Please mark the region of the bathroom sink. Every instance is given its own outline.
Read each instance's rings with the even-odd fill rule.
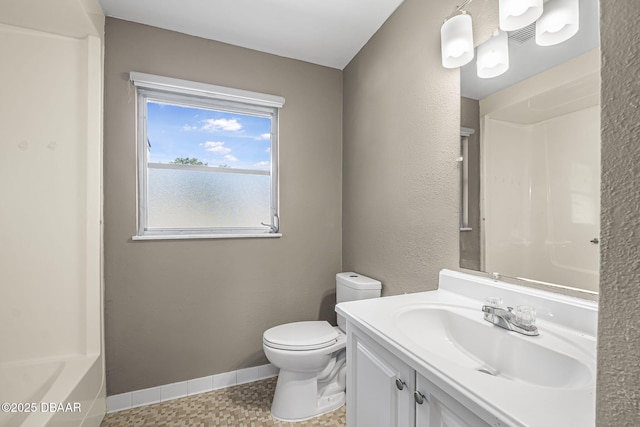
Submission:
[[[423,393],[439,390],[484,419],[482,425],[523,427],[530,426],[595,426],[597,303],[546,291],[509,284],[493,279],[443,269],[436,290],[338,304],[336,311],[347,319],[347,332],[352,338],[348,343],[347,354],[366,350],[368,340],[373,340],[399,359],[393,363],[415,369],[416,391]],[[525,305],[536,308],[536,324],[540,335],[530,337],[485,321],[482,309],[489,296],[501,299],[509,306]]]
[[[483,320],[483,314],[480,309],[474,310],[470,308],[448,305],[421,304],[409,306],[405,306],[396,312],[394,322],[397,329],[417,346],[431,353],[437,353],[438,358],[454,364],[460,368],[466,368],[475,375],[483,374],[497,378],[544,387],[567,389],[581,388],[593,383],[593,374],[580,351],[572,346],[570,341],[559,334],[541,329],[540,336],[530,337],[503,329]]]

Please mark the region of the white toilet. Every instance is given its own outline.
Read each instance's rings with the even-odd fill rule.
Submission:
[[[327,321],[306,321],[289,323],[273,327],[263,333],[263,349],[268,360],[280,370],[271,410],[272,417],[286,421],[300,421],[335,410],[343,405],[345,401],[346,371],[346,351],[345,319],[338,315],[338,327],[332,327]],[[381,282],[352,272],[344,272],[336,275],[336,303],[379,297],[381,293]]]

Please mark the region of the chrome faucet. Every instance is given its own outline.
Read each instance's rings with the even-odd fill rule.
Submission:
[[[539,335],[538,329],[535,325],[535,311],[532,307],[524,306],[518,306],[515,313],[513,307],[502,308],[489,305],[483,305],[482,310],[485,314],[484,319],[493,324],[502,328],[529,336],[535,336]]]

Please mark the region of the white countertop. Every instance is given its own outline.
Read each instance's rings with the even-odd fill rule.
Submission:
[[[571,426],[587,427],[595,425],[596,340],[597,305],[593,302],[552,293],[503,283],[461,273],[443,270],[440,276],[440,289],[434,291],[379,298],[338,304],[336,311],[347,319],[348,323],[360,328],[418,372],[475,412],[479,410],[492,425],[499,425],[497,420],[507,426],[530,426],[534,427]],[[447,346],[428,340],[430,324],[414,325],[410,334],[406,324],[399,326],[398,317],[410,310],[422,307],[450,308],[487,328],[495,328],[495,337],[510,333],[509,342],[543,346],[581,362],[588,372],[581,383],[553,386],[542,386],[532,382],[493,376],[482,373],[447,355]],[[483,320],[482,308],[484,297],[499,296],[509,305],[527,303],[538,309],[539,336],[529,337],[499,328]],[[517,368],[527,371],[525,377],[533,378],[546,368],[542,359]],[[421,328],[425,332],[424,339],[415,339]]]

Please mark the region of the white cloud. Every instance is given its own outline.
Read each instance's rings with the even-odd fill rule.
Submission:
[[[204,120],[204,124],[202,127],[203,130],[207,130],[213,132],[221,130],[228,131],[238,131],[242,129],[242,125],[235,119],[223,119],[212,119]]]
[[[183,130],[185,131],[189,131],[196,130],[197,128],[197,126],[193,126],[186,124],[183,126]]]
[[[253,166],[259,166],[257,167],[265,166],[269,166],[270,164],[270,162],[268,161],[262,161],[257,163]]]
[[[266,148],[265,152],[270,153],[271,151],[271,147],[267,147],[267,150]]]
[[[229,154],[224,156],[225,160],[233,162],[238,161],[238,159],[234,156]]]
[[[227,154],[233,151],[229,148],[224,146],[225,142],[220,142],[208,141],[199,145],[205,147],[205,150],[210,152],[222,154]]]
[[[257,136],[256,140],[270,140],[271,136],[271,134],[269,133],[265,133],[263,134],[261,134],[258,138]]]

